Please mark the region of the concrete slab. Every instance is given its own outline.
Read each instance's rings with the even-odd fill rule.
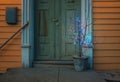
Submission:
[[[8,72],[4,74],[0,74],[0,82],[106,82],[103,80],[104,79],[100,77],[99,74],[94,71],[87,71],[81,72],[77,72],[72,68],[29,68],[27,69],[12,69],[8,71]]]
[[[2,75],[0,75],[1,79],[0,77],[0,82],[57,82],[58,69],[54,68],[46,68],[42,69],[38,68],[30,68],[28,69],[16,69],[10,70],[6,73]]]
[[[103,80],[103,79],[99,74],[94,71],[90,70],[86,71],[77,72],[73,69],[66,69],[60,68],[59,78],[59,82],[105,82],[105,80]]]

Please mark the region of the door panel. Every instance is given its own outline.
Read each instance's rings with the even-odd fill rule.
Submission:
[[[35,59],[42,60],[71,60],[73,55],[77,54],[79,53],[78,46],[75,46],[73,43],[73,39],[72,41],[73,35],[73,31],[75,31],[75,27],[76,27],[75,23],[75,19],[76,17],[80,18],[80,0],[34,0],[36,1],[35,14],[36,18],[35,20],[36,22],[35,27],[36,25],[35,32],[36,30],[35,42],[35,53],[36,51]],[[72,32],[70,31],[71,29],[73,30]]]
[[[36,16],[35,21],[35,53],[36,51],[35,55],[35,59],[38,60],[50,60],[54,58],[54,27],[53,23],[51,19],[54,15],[53,10],[54,6],[52,2],[52,0],[51,1],[50,3],[50,0],[36,0],[35,3],[36,4],[35,7],[36,5],[35,10],[35,18]]]
[[[80,7],[81,5],[80,0],[63,0],[62,5],[63,3],[62,10],[62,55],[61,59],[64,60],[71,60],[73,56],[74,55],[79,54],[79,49],[78,51],[79,47],[78,49],[78,44],[74,45],[73,43],[74,41],[74,37],[75,39],[74,35],[73,35],[76,29],[76,21],[75,23],[76,18],[79,18],[80,20],[80,10],[81,12]]]

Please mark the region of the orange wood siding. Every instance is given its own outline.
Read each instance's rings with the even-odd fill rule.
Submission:
[[[15,32],[21,27],[21,0],[0,0],[0,45],[5,41]],[[20,33],[14,37],[7,45],[0,50],[0,70],[4,70],[10,68],[22,67],[21,66],[21,33]],[[15,25],[11,25],[6,23],[5,20],[5,11],[6,7],[17,7],[17,24]]]
[[[93,0],[93,20],[94,26],[93,24],[94,38],[94,69],[97,70],[120,70],[120,0]]]

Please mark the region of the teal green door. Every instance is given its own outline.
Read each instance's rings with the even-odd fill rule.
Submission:
[[[73,29],[76,25],[75,24],[75,18],[78,17],[80,18],[81,5],[80,1],[82,0],[35,0],[35,60],[71,60],[73,55],[80,53],[76,45],[73,44]]]

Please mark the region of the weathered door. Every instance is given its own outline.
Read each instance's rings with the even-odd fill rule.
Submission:
[[[80,13],[81,5],[80,0],[35,0],[35,59],[38,60],[71,60],[73,55],[78,53],[79,52],[77,46],[76,47],[73,43],[72,37],[73,39],[73,31],[72,31],[75,26],[75,18],[80,18]]]

